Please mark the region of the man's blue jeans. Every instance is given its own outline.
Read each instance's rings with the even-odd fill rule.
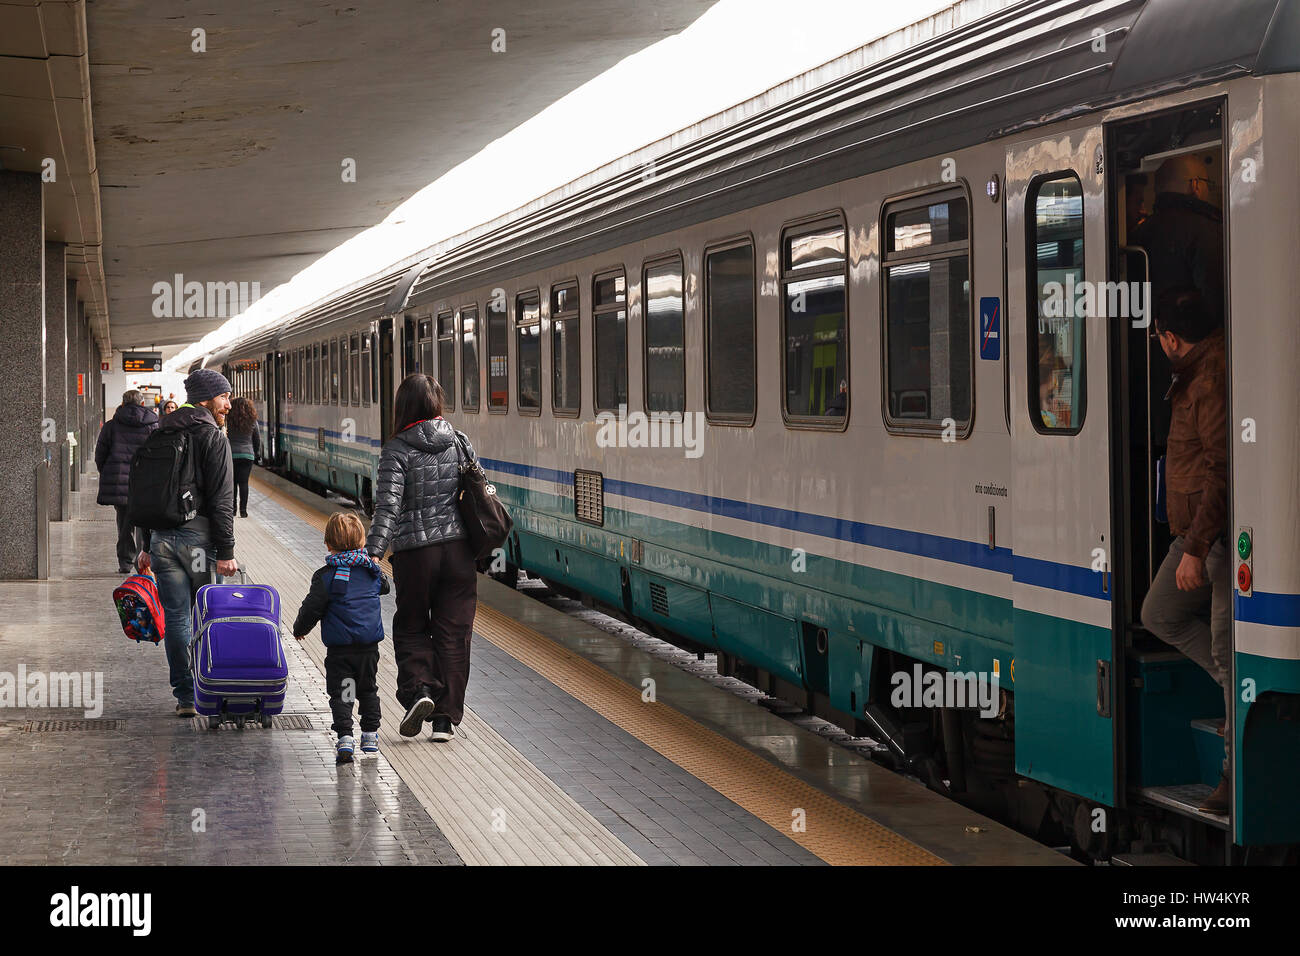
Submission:
[[[178,702],[188,704],[193,703],[193,682],[188,655],[192,634],[191,612],[197,590],[203,585],[222,581],[216,573],[217,561],[206,530],[182,528],[152,531],[150,547],[151,566],[155,577],[165,617],[165,646],[173,692]]]

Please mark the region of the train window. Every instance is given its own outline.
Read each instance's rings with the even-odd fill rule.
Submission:
[[[434,353],[434,343],[432,330],[433,324],[431,319],[421,319],[418,323],[417,337],[418,345],[418,371],[425,374],[435,375]]]
[[[324,405],[328,403],[329,383],[328,353],[329,349],[327,342],[321,342],[319,346],[319,355],[317,365],[316,401],[318,405]]]
[[[364,407],[369,407],[372,400],[372,378],[373,374],[372,363],[372,346],[371,333],[367,331],[361,334],[361,343],[362,389],[361,400]]]
[[[968,210],[965,193],[957,188],[942,192],[886,205],[884,212],[885,379],[886,423],[888,428],[939,432],[948,420],[965,430],[972,419],[972,350]]]
[[[1073,318],[1074,309],[1063,308],[1062,288],[1082,287],[1084,258],[1083,201],[1081,182],[1073,172],[1050,174],[1031,184],[1026,201],[1032,215],[1027,216],[1029,232],[1027,248],[1031,254],[1028,271],[1029,301],[1036,303],[1028,323],[1029,358],[1029,413],[1034,427],[1041,432],[1076,434],[1082,426],[1085,407],[1084,341],[1084,321]]]
[[[462,410],[476,412],[479,408],[480,366],[478,340],[478,311],[476,306],[462,308],[460,315],[462,387]]]
[[[357,333],[353,333],[351,337],[351,371],[350,375],[351,387],[351,401],[354,406],[359,406],[361,402],[361,368],[360,345],[361,336]]]
[[[314,343],[311,347],[311,355],[309,373],[309,384],[310,396],[309,401],[313,404],[319,404],[321,391],[320,384],[321,380],[320,343]]]
[[[710,420],[753,423],[756,404],[755,269],[753,243],[744,243],[708,251],[705,257],[705,301],[706,407]]]
[[[846,300],[847,264],[844,223],[837,218],[788,228],[783,234],[782,244],[784,413],[788,421],[844,425],[848,410],[849,384]]]
[[[341,338],[340,345],[340,404],[347,406],[350,402],[350,367],[351,363],[350,338],[346,335]]]
[[[579,291],[576,283],[553,288],[551,292],[551,335],[553,378],[553,410],[558,413],[578,414],[581,406],[581,361]]]
[[[487,338],[489,364],[488,375],[488,402],[489,410],[508,410],[508,318],[505,301],[494,300],[489,304]]]
[[[444,390],[444,406],[446,411],[454,411],[456,402],[455,359],[455,327],[454,316],[450,311],[439,315],[437,319],[438,355],[438,368],[437,377]]]
[[[516,347],[518,370],[518,405],[521,412],[540,414],[542,378],[541,372],[540,313],[540,297],[537,291],[518,294],[516,301]]]
[[[596,411],[615,410],[627,403],[626,294],[626,277],[621,271],[593,277],[593,312],[595,395]]]
[[[337,339],[333,339],[330,343],[330,404],[339,405],[340,389],[339,360],[339,343]]]
[[[675,257],[669,260],[646,266],[643,277],[644,326],[645,398],[647,411],[685,412],[685,393],[683,269],[681,258]]]

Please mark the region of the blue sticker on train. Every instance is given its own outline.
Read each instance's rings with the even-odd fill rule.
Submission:
[[[979,314],[980,355],[981,359],[992,360],[1000,360],[1000,323],[999,319],[1000,305],[1000,297],[980,297]]]

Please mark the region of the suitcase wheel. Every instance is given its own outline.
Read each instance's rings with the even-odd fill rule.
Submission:
[[[240,717],[235,718],[236,728],[242,731],[244,729],[246,718],[242,716],[238,716]]]
[[[271,729],[273,726],[273,717],[268,715],[263,715],[261,718],[261,726],[265,729]]]
[[[222,722],[220,716],[208,716],[208,730],[218,730]]]

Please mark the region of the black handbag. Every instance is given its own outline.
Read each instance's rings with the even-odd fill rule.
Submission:
[[[491,556],[494,551],[504,545],[513,526],[512,520],[478,461],[470,456],[464,436],[457,430],[456,437],[459,473],[459,486],[456,497],[458,510],[476,561],[481,561]]]

